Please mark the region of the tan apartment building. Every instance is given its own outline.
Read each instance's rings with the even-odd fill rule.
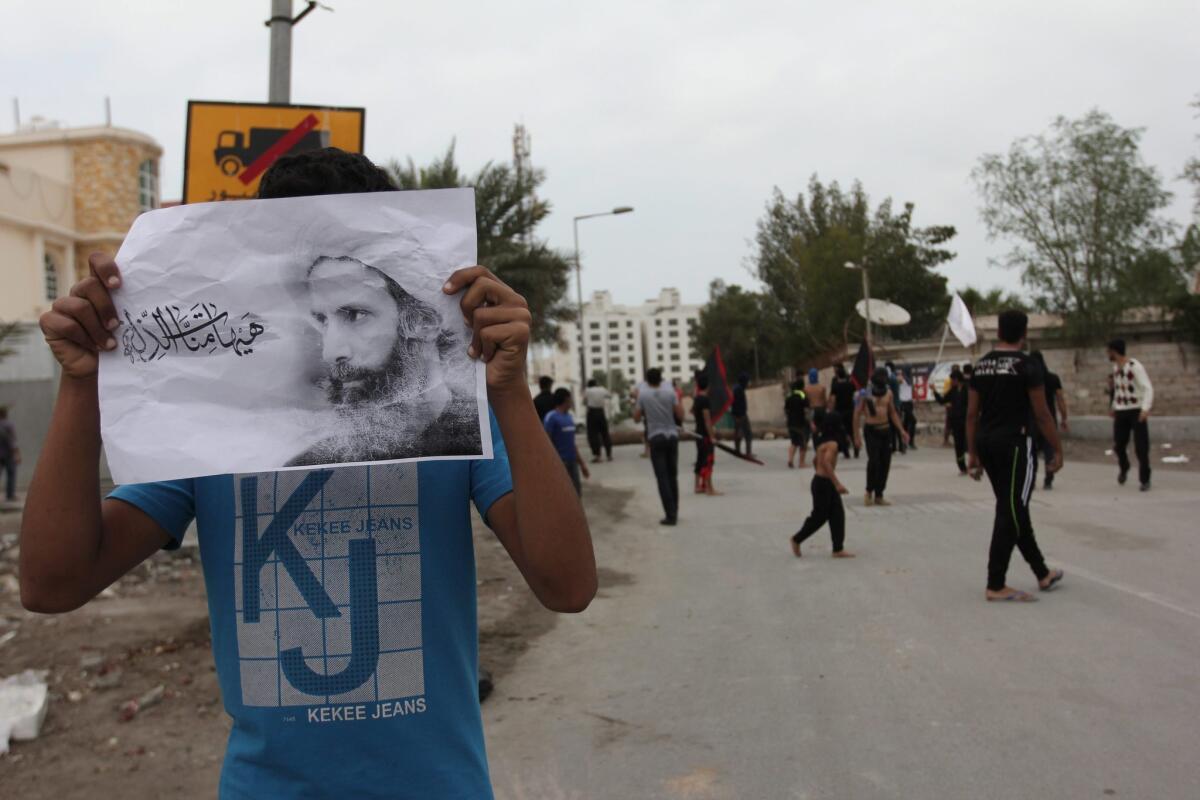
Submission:
[[[106,127],[28,129],[0,136],[0,270],[6,289],[0,296],[0,321],[34,321],[87,270],[87,256],[94,251],[116,252],[137,214],[160,205],[158,178],[162,148],[154,139],[135,130]]]

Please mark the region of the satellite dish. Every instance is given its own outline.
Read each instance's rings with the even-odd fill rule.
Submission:
[[[895,304],[887,301],[871,298],[870,303],[870,322],[884,326],[895,326],[907,324],[911,319],[909,312]],[[865,319],[867,318],[866,309],[866,300],[859,300],[855,307],[858,314]]]

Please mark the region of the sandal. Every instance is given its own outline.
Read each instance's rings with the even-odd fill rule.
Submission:
[[[1047,576],[1049,579],[1049,584],[1042,586],[1039,580],[1039,589],[1042,591],[1049,591],[1064,578],[1064,571],[1060,569],[1055,569]]]
[[[1038,599],[1030,593],[1019,590],[1013,590],[1012,594],[998,597],[990,595],[986,597],[987,601],[992,602],[1034,602]]]

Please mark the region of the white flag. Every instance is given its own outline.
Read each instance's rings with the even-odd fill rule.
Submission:
[[[955,292],[947,319],[950,329],[964,347],[970,347],[976,342],[977,338],[975,327],[969,311],[960,296]]]

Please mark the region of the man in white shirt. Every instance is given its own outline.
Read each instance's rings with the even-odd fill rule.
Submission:
[[[1118,337],[1107,344],[1108,359],[1113,362],[1112,384],[1113,390],[1110,416],[1114,418],[1114,447],[1119,463],[1118,483],[1124,485],[1131,465],[1126,452],[1131,432],[1134,440],[1135,452],[1138,460],[1140,491],[1149,491],[1151,475],[1148,421],[1153,402],[1153,387],[1144,366],[1138,360],[1126,356],[1126,342]]]
[[[601,463],[601,449],[605,450],[607,461],[612,462],[612,442],[609,430],[606,410],[610,394],[606,388],[599,385],[595,379],[589,379],[584,395],[586,410],[586,428],[589,445],[593,453],[593,463]]]

